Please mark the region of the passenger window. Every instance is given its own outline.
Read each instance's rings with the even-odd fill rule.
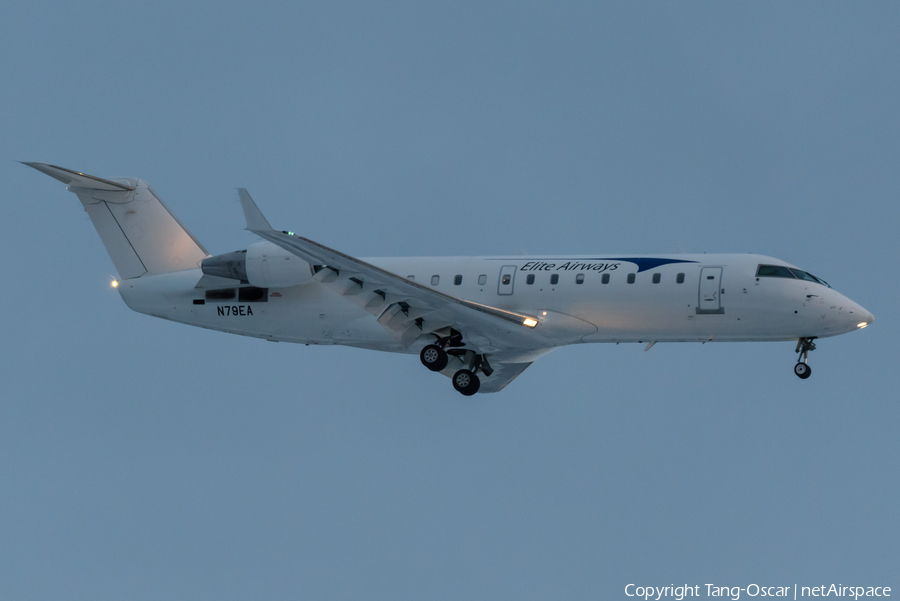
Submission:
[[[502,285],[506,286],[510,284],[511,280],[511,275],[509,274],[504,274],[501,281]]]
[[[585,278],[584,274],[577,274],[576,279],[576,284],[583,284]]]
[[[533,285],[535,280],[535,275],[533,274],[529,274],[526,279],[526,284],[531,285]]]
[[[629,273],[627,277],[627,283],[629,284],[633,284],[635,281],[635,274],[633,273]]]
[[[786,267],[774,265],[758,265],[757,277],[778,277],[794,279],[794,275],[790,272],[792,271]]]
[[[439,275],[433,275],[431,279],[431,286],[435,286],[439,285],[440,277]]]
[[[415,281],[415,276],[413,275],[408,275],[407,278],[412,281]]]
[[[462,275],[456,275],[454,278],[454,285],[461,285],[463,277]]]
[[[684,283],[685,278],[685,274],[683,273],[678,273],[676,279],[676,283],[680,284]]]
[[[606,273],[603,273],[601,279],[601,283],[604,284],[608,284],[610,280],[610,274]]]
[[[487,276],[484,274],[478,276],[478,284],[480,285],[484,285],[486,284]]]
[[[550,281],[551,285],[555,285],[558,284],[559,279],[559,275],[557,274],[552,274],[551,277]]]
[[[652,279],[652,283],[655,284],[659,284],[661,280],[661,274],[659,273],[654,273]]]

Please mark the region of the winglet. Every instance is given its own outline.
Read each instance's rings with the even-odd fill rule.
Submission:
[[[238,188],[239,195],[247,225],[246,229],[250,231],[268,231],[273,229],[261,212],[245,188]]]

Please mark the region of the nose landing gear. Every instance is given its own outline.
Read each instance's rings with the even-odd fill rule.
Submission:
[[[802,379],[807,379],[811,374],[811,368],[805,363],[800,362],[795,365],[794,370],[795,374]]]
[[[794,372],[799,378],[804,379],[809,378],[812,372],[811,367],[807,364],[808,352],[815,350],[817,346],[813,343],[814,338],[800,338],[795,352],[799,354],[797,362],[794,368]]]

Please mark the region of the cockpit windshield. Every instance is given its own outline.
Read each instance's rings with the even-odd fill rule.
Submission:
[[[794,268],[790,268],[778,265],[759,265],[756,276],[759,277],[777,277],[793,279],[799,279],[814,282],[830,288],[830,285],[822,279],[818,278],[807,272]]]
[[[789,270],[799,279],[820,283],[827,286],[825,282],[808,273],[798,269],[792,268]]]

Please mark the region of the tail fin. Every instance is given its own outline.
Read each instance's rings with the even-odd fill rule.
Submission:
[[[121,278],[125,279],[198,267],[201,260],[210,255],[205,249],[171,212],[146,182],[132,178],[103,179],[48,164],[28,162],[24,164],[67,184],[68,189],[78,196],[97,231]]]

